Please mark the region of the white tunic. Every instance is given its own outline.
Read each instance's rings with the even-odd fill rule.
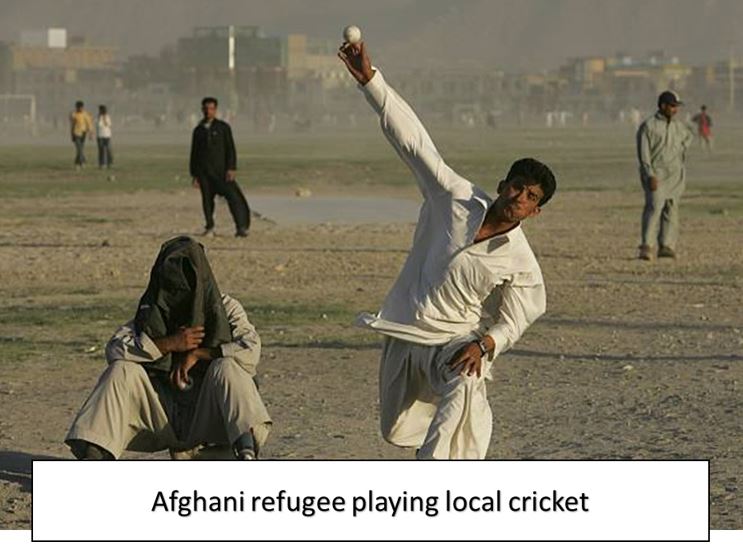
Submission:
[[[100,138],[112,138],[112,127],[110,115],[106,114],[104,115],[99,115],[97,119],[96,126],[97,136]]]
[[[410,107],[385,81],[379,70],[363,88],[368,101],[379,115],[383,133],[414,174],[424,198],[410,253],[395,283],[377,314],[362,313],[357,319],[357,325],[367,327],[389,336],[424,345],[441,345],[464,338],[490,335],[495,342],[494,356],[509,349],[545,310],[546,298],[541,270],[520,226],[479,243],[473,243],[492,201],[486,193],[456,173],[445,163],[419,119]]]

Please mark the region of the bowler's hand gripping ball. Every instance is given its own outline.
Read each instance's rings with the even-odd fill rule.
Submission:
[[[361,30],[356,25],[350,25],[344,28],[343,35],[344,41],[350,44],[358,44],[361,40]]]

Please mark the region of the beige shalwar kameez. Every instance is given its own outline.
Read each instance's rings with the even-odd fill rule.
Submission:
[[[641,123],[637,133],[637,151],[641,183],[646,197],[641,222],[641,246],[652,247],[659,246],[675,249],[679,236],[680,223],[679,219],[680,201],[685,190],[686,182],[685,160],[687,151],[693,140],[693,134],[687,125],[675,118],[668,120],[659,111]],[[651,190],[650,181],[653,177],[658,180],[657,190]]]
[[[186,440],[178,440],[168,418],[167,410],[172,406],[165,391],[158,392],[149,374],[141,364],[154,361],[162,356],[154,342],[144,333],[136,334],[131,321],[116,331],[106,348],[107,367],[75,419],[65,440],[80,439],[99,445],[118,458],[124,450],[154,452],[166,449],[185,450],[203,443],[232,445],[238,437],[251,431],[259,448],[264,445],[271,427],[271,420],[253,379],[260,356],[261,346],[260,339],[240,302],[223,293],[222,299],[230,324],[232,341],[221,346],[222,357],[212,361],[206,372],[197,401],[193,422]]]

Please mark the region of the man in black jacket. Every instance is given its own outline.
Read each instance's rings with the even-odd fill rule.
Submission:
[[[214,236],[214,195],[222,195],[227,201],[236,226],[236,237],[247,237],[250,221],[250,210],[247,202],[235,179],[236,163],[236,151],[230,126],[225,122],[216,118],[218,100],[212,97],[207,97],[202,100],[202,112],[204,117],[193,131],[190,161],[190,170],[194,186],[200,189],[202,197],[202,204],[206,221],[204,236]]]

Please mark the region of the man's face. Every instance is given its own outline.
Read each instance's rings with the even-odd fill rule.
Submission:
[[[495,202],[494,206],[499,216],[503,219],[510,222],[519,222],[525,219],[539,214],[541,210],[539,204],[544,196],[544,192],[540,185],[522,177],[518,177],[506,182],[502,182],[499,186],[499,195]]]
[[[674,105],[666,103],[662,103],[659,108],[662,114],[669,120],[673,118],[677,113],[679,108],[678,105]]]
[[[217,106],[214,103],[208,102],[202,105],[202,112],[205,118],[210,120],[216,117]]]

